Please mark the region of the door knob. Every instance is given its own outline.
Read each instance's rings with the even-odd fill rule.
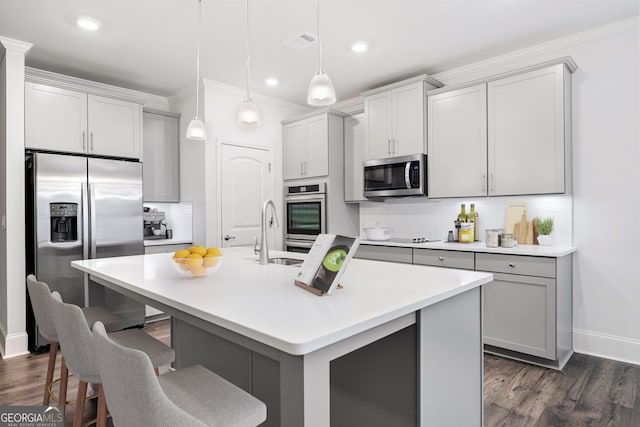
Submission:
[[[224,240],[227,241],[237,238],[235,236],[231,236],[227,234],[227,235],[224,236]]]

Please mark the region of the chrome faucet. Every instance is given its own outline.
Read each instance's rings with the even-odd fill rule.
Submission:
[[[275,218],[276,226],[279,227],[279,222],[277,216],[275,204],[272,200],[268,200],[264,202],[262,208],[261,231],[261,242],[259,250],[259,265],[265,265],[269,264],[269,258],[267,238],[267,230],[268,226],[272,225],[272,221],[267,224],[267,212],[270,205],[273,212],[273,218]]]

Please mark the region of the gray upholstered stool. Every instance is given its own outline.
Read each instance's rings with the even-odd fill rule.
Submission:
[[[110,339],[99,321],[94,326],[93,333],[97,359],[105,394],[115,425],[122,426],[150,427],[163,426],[241,426],[246,427],[259,425],[266,420],[266,407],[264,403],[210,371],[198,365],[168,373],[158,377],[154,376],[151,362],[145,354],[134,349],[124,347]]]
[[[82,425],[85,397],[88,383],[98,384],[98,410],[97,423],[99,427],[106,425],[106,405],[101,383],[101,378],[97,365],[92,334],[88,324],[80,308],[74,305],[62,303],[59,293],[53,292],[51,296],[51,310],[62,351],[69,369],[79,381],[76,409],[73,426],[78,427]],[[174,361],[175,353],[173,349],[138,329],[129,329],[110,333],[109,337],[115,341],[133,347],[149,356],[153,367],[167,365]]]
[[[47,284],[43,282],[39,282],[33,274],[27,277],[27,286],[35,318],[38,326],[39,332],[43,337],[51,342],[50,348],[48,365],[44,390],[43,405],[48,405],[51,397],[56,400],[51,391],[58,347],[58,339],[50,308],[51,294],[50,290]],[[117,331],[122,329],[124,324],[123,319],[102,307],[87,307],[82,309],[84,315],[88,324],[92,325],[99,320],[104,324],[107,331]],[[60,393],[65,395],[64,399],[58,399],[58,403],[66,401],[66,392],[68,373],[63,357],[61,362]]]

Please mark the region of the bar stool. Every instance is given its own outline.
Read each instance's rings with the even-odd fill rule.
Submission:
[[[82,423],[86,391],[89,383],[98,384],[98,408],[97,425],[101,427],[106,425],[107,409],[101,382],[102,380],[97,365],[92,334],[88,324],[81,310],[78,306],[63,303],[58,292],[52,292],[51,297],[51,311],[62,349],[68,368],[79,381],[74,422],[74,427],[80,427]],[[122,345],[130,346],[144,353],[149,357],[154,368],[172,363],[175,358],[174,350],[139,329],[130,329],[109,333],[109,337]],[[131,403],[135,406],[135,400]]]
[[[257,426],[266,420],[266,407],[264,403],[200,365],[193,366],[168,373],[158,377],[153,374],[152,364],[148,356],[137,350],[125,347],[112,340],[101,323],[97,322],[93,329],[93,335],[97,361],[107,401],[115,425],[143,427],[168,426],[192,426],[196,427],[213,426]]]
[[[36,321],[41,335],[51,343],[49,353],[49,357],[44,389],[43,405],[49,405],[50,398],[58,402],[66,402],[66,391],[68,376],[68,372],[63,356],[61,362],[61,374],[59,380],[53,381],[57,352],[59,343],[53,319],[51,315],[50,300],[50,289],[46,283],[38,281],[33,274],[27,276],[27,286],[30,299]],[[99,320],[104,323],[107,331],[114,331],[121,330],[124,324],[123,319],[102,307],[84,307],[82,311],[88,323],[92,325]],[[64,399],[56,399],[51,390],[52,384],[60,380],[60,393],[65,395]]]

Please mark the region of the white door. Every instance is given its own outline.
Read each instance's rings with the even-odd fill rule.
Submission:
[[[392,138],[392,156],[401,156],[425,152],[424,121],[425,121],[424,108],[424,91],[422,82],[418,82],[407,86],[393,90],[394,120],[394,130]]]
[[[304,172],[305,150],[306,141],[305,140],[305,123],[304,120],[288,124],[283,127],[283,180],[297,179],[302,177]]]
[[[271,151],[262,149],[238,146],[222,143],[221,148],[221,180],[220,185],[221,197],[222,247],[253,245],[254,236],[260,239],[261,229],[261,211],[264,201],[272,198],[272,175],[271,168],[272,156]],[[272,235],[270,241],[273,242]]]
[[[85,153],[87,141],[87,94],[34,83],[26,82],[25,87],[25,147],[29,148],[76,153]]]
[[[328,129],[327,114],[322,114],[321,116],[312,118],[306,120],[306,139],[307,143],[306,162],[304,166],[304,177],[315,177],[328,175]]]
[[[392,118],[392,95],[391,91],[387,91],[381,93],[369,96],[365,98],[365,109],[368,119],[366,137],[365,143],[366,147],[365,160],[387,158],[391,156]]]
[[[439,94],[429,97],[428,102],[428,188],[430,198],[445,197],[470,197],[487,195],[487,131],[486,108],[486,84],[476,86]]]
[[[141,105],[135,103],[92,95],[88,95],[89,125],[89,153],[116,157],[139,158],[141,142]]]

